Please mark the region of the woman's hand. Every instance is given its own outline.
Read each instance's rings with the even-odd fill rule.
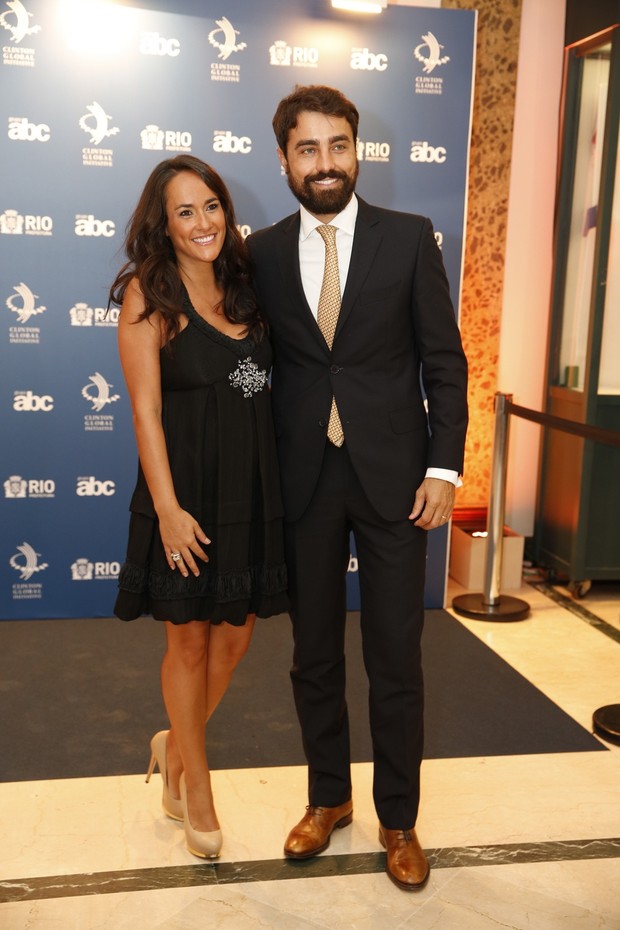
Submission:
[[[201,545],[209,544],[210,540],[192,515],[179,507],[163,514],[159,513],[159,525],[161,538],[168,564],[171,570],[177,569],[186,578],[191,571],[195,576],[199,576],[199,568],[196,562],[196,558],[206,563],[210,560]]]

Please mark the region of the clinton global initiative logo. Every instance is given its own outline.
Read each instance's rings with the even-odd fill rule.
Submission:
[[[270,65],[277,67],[298,67],[317,68],[319,61],[319,54],[318,49],[312,47],[290,46],[283,40],[277,40],[269,47],[270,61]]]
[[[6,305],[9,310],[16,315],[16,322],[21,325],[9,327],[9,342],[13,344],[38,344],[40,340],[40,328],[36,326],[26,326],[31,317],[39,315],[45,312],[47,308],[43,305],[37,306],[36,302],[38,295],[34,294],[25,283],[21,282],[13,287],[14,293],[7,298]]]
[[[20,580],[25,581],[29,581],[32,576],[48,568],[48,563],[44,562],[38,563],[40,553],[37,553],[29,543],[26,542],[16,547],[17,551],[9,560],[9,566],[20,574]]]
[[[236,37],[239,33],[227,18],[223,18],[215,21],[218,28],[211,31],[208,37],[210,44],[219,50],[218,59],[227,60],[233,52],[241,51],[247,47],[247,43],[243,42],[239,43],[236,42]]]
[[[112,580],[117,579],[120,573],[120,563],[116,562],[93,562],[85,558],[77,558],[71,565],[71,575],[73,581]]]
[[[102,413],[107,407],[120,399],[120,395],[111,393],[112,384],[108,383],[104,377],[98,371],[89,377],[89,381],[82,389],[81,394],[83,398],[89,402],[94,413],[85,415],[84,420],[84,431],[112,431],[114,427],[114,419],[113,415]]]
[[[34,48],[18,47],[23,40],[40,32],[41,26],[31,22],[34,14],[28,11],[25,5],[19,0],[7,0],[3,11],[0,15],[0,26],[11,34],[10,40],[13,44],[9,46],[3,46],[3,63],[6,65],[22,67],[35,67],[35,52]]]
[[[147,150],[156,151],[191,152],[192,140],[191,132],[187,131],[169,130],[162,129],[155,124],[149,124],[140,132],[141,144],[142,149]]]
[[[4,494],[6,499],[31,499],[54,498],[56,487],[53,479],[26,479],[19,475],[11,475],[3,482]]]
[[[391,149],[389,142],[369,141],[365,141],[358,139],[356,145],[356,153],[359,161],[376,162],[381,162],[385,163],[389,162]]]
[[[115,135],[120,131],[118,127],[109,125],[112,118],[98,102],[94,101],[86,107],[87,112],[79,119],[78,124],[83,131],[88,134],[91,145],[97,148],[88,147],[82,148],[82,162],[84,166],[105,167],[112,167],[113,161],[113,149],[99,148],[103,140]]]
[[[71,326],[88,328],[93,327],[117,327],[120,314],[120,308],[114,307],[106,308],[100,307],[92,308],[87,303],[81,302],[77,302],[69,311]]]
[[[90,142],[94,145],[99,145],[104,139],[117,134],[119,131],[119,127],[110,127],[111,116],[105,113],[104,109],[96,102],[94,102],[86,107],[87,111],[79,120],[79,127],[90,136]]]
[[[218,62],[211,63],[211,81],[240,82],[240,65],[227,62],[230,56],[234,53],[244,50],[247,46],[247,42],[237,42],[238,31],[225,16],[215,21],[217,28],[212,30],[208,36],[208,41],[213,47],[218,49]]]
[[[431,31],[421,36],[422,41],[413,51],[414,58],[423,65],[423,74],[415,77],[415,93],[420,94],[441,95],[443,87],[443,78],[431,75],[434,70],[450,61],[449,55],[442,56],[441,52],[444,47],[439,42]]]
[[[119,400],[120,395],[116,394],[111,394],[110,389],[114,386],[107,382],[103,376],[97,371],[95,374],[90,376],[88,384],[83,387],[81,392],[82,396],[92,404],[92,409],[98,412],[104,409],[108,405]]]
[[[34,215],[21,215],[14,209],[6,209],[0,216],[0,234],[9,235],[21,235],[52,236],[53,222],[50,216]]]

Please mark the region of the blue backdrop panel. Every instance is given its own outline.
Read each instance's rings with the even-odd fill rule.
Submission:
[[[461,279],[476,14],[466,11],[394,7],[371,19],[332,11],[327,0],[261,0],[178,0],[89,4],[52,0],[0,0],[1,71],[0,130],[0,433],[0,618],[109,616],[126,542],[128,505],[137,467],[130,408],[116,349],[117,312],[106,314],[108,287],[122,261],[121,247],[125,226],[150,170],[162,159],[187,150],[213,164],[230,185],[242,234],[272,223],[297,208],[276,158],[271,122],[276,103],[298,83],[328,83],[343,89],[360,107],[360,194],[373,203],[432,216],[457,308]],[[426,606],[442,606],[445,590],[447,531],[430,533]],[[351,609],[359,604],[353,549],[348,594]]]

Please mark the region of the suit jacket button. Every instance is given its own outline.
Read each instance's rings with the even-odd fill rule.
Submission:
[[[318,422],[319,427],[324,428],[326,428],[328,424],[328,421],[325,419],[320,419]]]
[[[336,365],[332,365],[330,369],[330,373],[334,375],[339,373],[341,371],[341,367]]]

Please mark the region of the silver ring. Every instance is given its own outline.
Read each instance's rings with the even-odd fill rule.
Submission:
[[[181,558],[181,553],[177,551],[178,552],[170,552],[170,557],[174,562],[178,562]]]
[[[449,519],[449,515],[443,515],[442,518],[443,520],[447,520]]]

